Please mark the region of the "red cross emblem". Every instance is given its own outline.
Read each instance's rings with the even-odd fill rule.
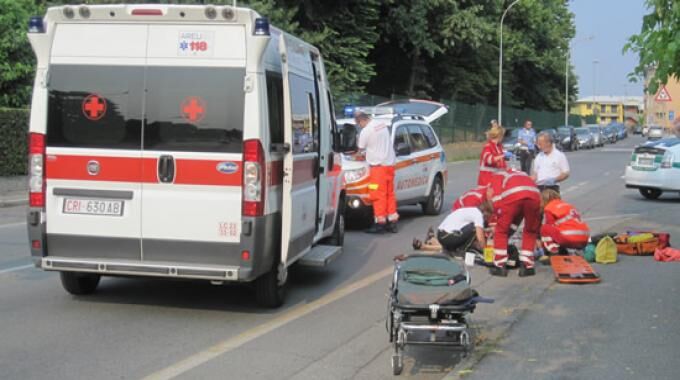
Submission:
[[[195,123],[203,119],[203,118],[205,116],[206,106],[205,102],[201,97],[192,96],[187,98],[181,103],[180,107],[182,116],[188,121],[192,123]]]
[[[91,120],[95,121],[101,119],[106,113],[107,106],[106,99],[96,94],[90,94],[83,100],[82,105],[82,110],[85,117]]]

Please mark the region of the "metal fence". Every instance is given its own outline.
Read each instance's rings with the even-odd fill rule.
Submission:
[[[446,143],[474,141],[483,141],[485,137],[484,133],[488,128],[491,120],[497,119],[498,110],[496,106],[484,104],[469,104],[453,100],[438,100],[449,107],[449,112],[433,124],[441,142]],[[503,107],[502,116],[504,127],[509,128],[521,127],[526,119],[531,120],[535,129],[540,130],[564,125],[564,112],[545,111],[530,109],[522,109],[511,107]],[[336,110],[342,112],[344,104],[371,106],[393,99],[404,99],[409,97],[403,96],[394,96],[390,98],[366,94],[352,94],[339,97],[336,101]],[[579,126],[588,122],[577,115],[571,114],[568,119],[569,125]]]

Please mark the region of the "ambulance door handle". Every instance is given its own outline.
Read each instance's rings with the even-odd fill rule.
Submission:
[[[173,183],[174,179],[175,170],[174,159],[171,155],[163,155],[159,157],[158,166],[158,177],[161,183]]]

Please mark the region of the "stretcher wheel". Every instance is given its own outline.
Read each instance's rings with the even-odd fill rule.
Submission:
[[[396,354],[392,356],[391,365],[392,365],[393,375],[398,376],[400,375],[403,369],[403,356],[400,354]]]

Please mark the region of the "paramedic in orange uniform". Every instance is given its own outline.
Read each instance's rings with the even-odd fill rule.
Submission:
[[[358,148],[365,151],[366,160],[370,167],[368,190],[369,190],[369,198],[372,203],[374,215],[374,224],[366,232],[372,233],[397,232],[397,222],[399,218],[394,190],[394,184],[396,156],[393,146],[390,132],[387,123],[373,120],[366,114],[360,111],[355,113],[355,122],[361,129],[358,141]]]
[[[485,186],[489,184],[492,173],[507,169],[504,152],[502,146],[502,142],[505,132],[503,128],[494,121],[491,122],[491,127],[486,133],[488,141],[483,148],[481,154],[478,181],[478,186]]]
[[[583,249],[588,243],[590,236],[590,231],[588,225],[582,221],[579,212],[571,205],[561,200],[560,194],[554,190],[550,189],[546,189],[541,192],[544,221],[540,231],[541,239],[546,250],[551,254],[558,254],[561,248]]]
[[[521,266],[519,272],[520,277],[535,275],[534,262],[534,252],[541,223],[540,213],[541,199],[539,191],[534,181],[523,172],[515,171],[505,171],[491,174],[490,187],[486,195],[492,201],[497,223],[494,230],[494,266],[490,268],[490,275],[507,277],[508,243],[509,235],[513,225],[519,225],[524,219],[524,225],[520,255]]]
[[[479,186],[475,188],[470,190],[469,190],[461,195],[453,204],[451,211],[454,211],[460,208],[473,207],[477,207],[484,202],[487,198],[486,199],[487,186]]]

